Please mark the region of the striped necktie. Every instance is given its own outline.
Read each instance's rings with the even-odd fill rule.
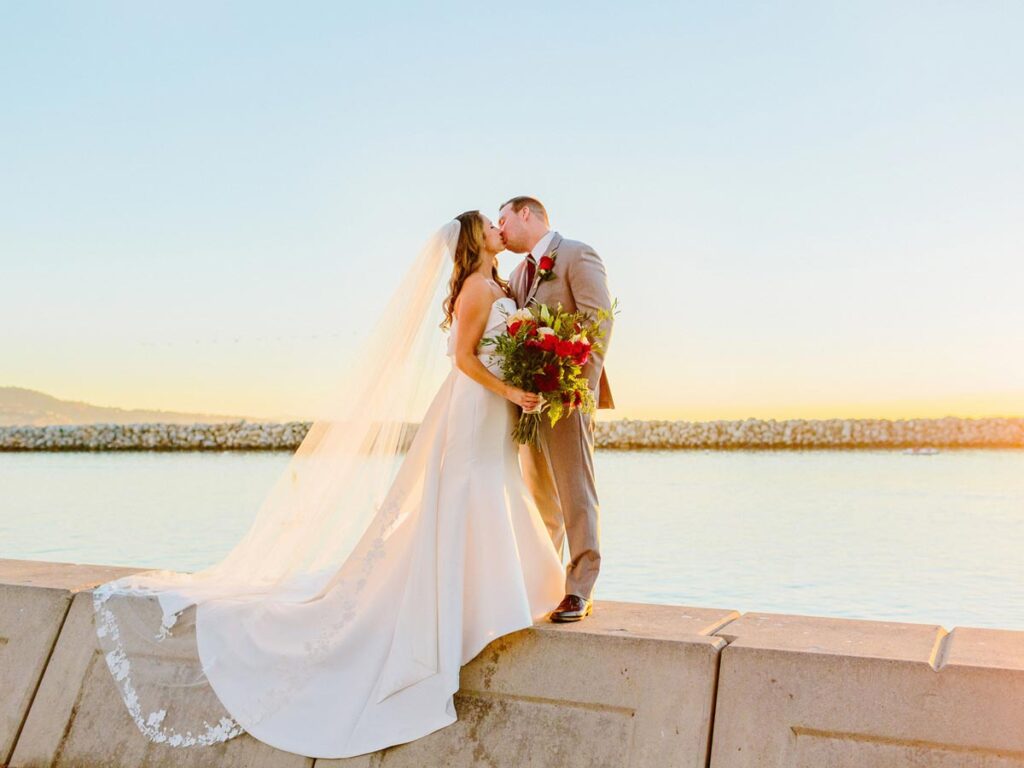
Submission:
[[[527,291],[532,285],[537,264],[531,252],[526,258],[527,262]]]

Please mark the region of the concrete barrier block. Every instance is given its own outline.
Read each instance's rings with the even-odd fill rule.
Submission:
[[[103,565],[9,559],[0,559],[0,584],[7,585],[61,590],[72,593],[93,587],[101,583],[138,572],[144,569]]]
[[[111,567],[18,560],[0,560],[0,713],[0,765],[7,764],[66,615],[75,591],[130,573],[133,569],[120,569]]]
[[[593,616],[575,625],[542,623],[492,642],[462,670],[457,723],[416,741],[349,760],[316,760],[274,749],[246,735],[210,748],[176,749],[148,742],[131,721],[95,641],[90,586],[133,571],[109,567],[0,560],[0,756],[14,768],[29,766],[318,766],[322,768],[496,767],[657,766],[829,768],[963,768],[1024,768],[1024,632],[964,627],[949,632],[936,625],[844,619],[598,601]],[[183,698],[198,695],[196,689],[182,689]]]
[[[96,642],[90,591],[75,596],[11,760],[11,768],[40,768],[44,766],[72,766],[79,768],[122,766],[153,768],[187,767],[294,768],[313,765],[312,759],[273,749],[245,734],[218,745],[199,748],[175,748],[151,742],[140,733],[127,711]],[[182,689],[182,698],[195,695],[193,689]]]
[[[456,697],[458,722],[416,741],[352,760],[317,760],[317,768],[446,766],[460,768],[482,765],[515,768],[566,768],[706,766],[719,652],[726,642],[712,633],[739,615],[729,610],[596,601],[593,615],[580,623],[558,625],[545,622],[494,641],[462,669],[460,690]]]
[[[1024,632],[967,628],[948,631],[935,625],[751,613],[726,626],[719,634],[731,642],[722,652],[713,735],[712,768],[782,768],[901,766],[1014,768],[1024,767]]]

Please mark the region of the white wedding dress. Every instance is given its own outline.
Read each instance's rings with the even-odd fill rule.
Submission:
[[[335,758],[359,755],[422,737],[457,720],[452,694],[458,690],[460,668],[497,637],[529,626],[555,608],[563,596],[564,570],[542,520],[522,482],[516,444],[509,438],[516,408],[457,369],[453,366],[429,407],[393,484],[417,503],[393,505],[386,499],[354,550],[320,596],[306,602],[281,602],[271,607],[244,601],[216,600],[199,605],[196,640],[205,675],[226,710],[245,731],[274,747],[311,757]],[[485,337],[504,330],[504,312],[515,312],[515,301],[504,297],[493,302]],[[491,371],[500,376],[497,358],[481,350],[477,355]],[[287,705],[269,714],[267,704],[284,691]],[[245,713],[258,702],[259,722],[250,722]],[[453,355],[457,319],[449,339],[448,354]],[[319,638],[296,648],[295,637]],[[385,567],[367,567],[380,558]]]

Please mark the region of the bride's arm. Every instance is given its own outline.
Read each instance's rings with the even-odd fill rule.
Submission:
[[[493,301],[492,293],[483,280],[468,279],[464,285],[457,300],[458,323],[456,328],[455,361],[458,368],[469,377],[493,392],[529,411],[540,405],[540,396],[510,385],[489,371],[477,356],[477,349],[486,327]]]

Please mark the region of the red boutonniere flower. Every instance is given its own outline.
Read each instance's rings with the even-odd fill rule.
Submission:
[[[549,255],[543,256],[539,261],[537,267],[537,273],[541,282],[555,278],[553,271],[557,256],[557,250]]]

